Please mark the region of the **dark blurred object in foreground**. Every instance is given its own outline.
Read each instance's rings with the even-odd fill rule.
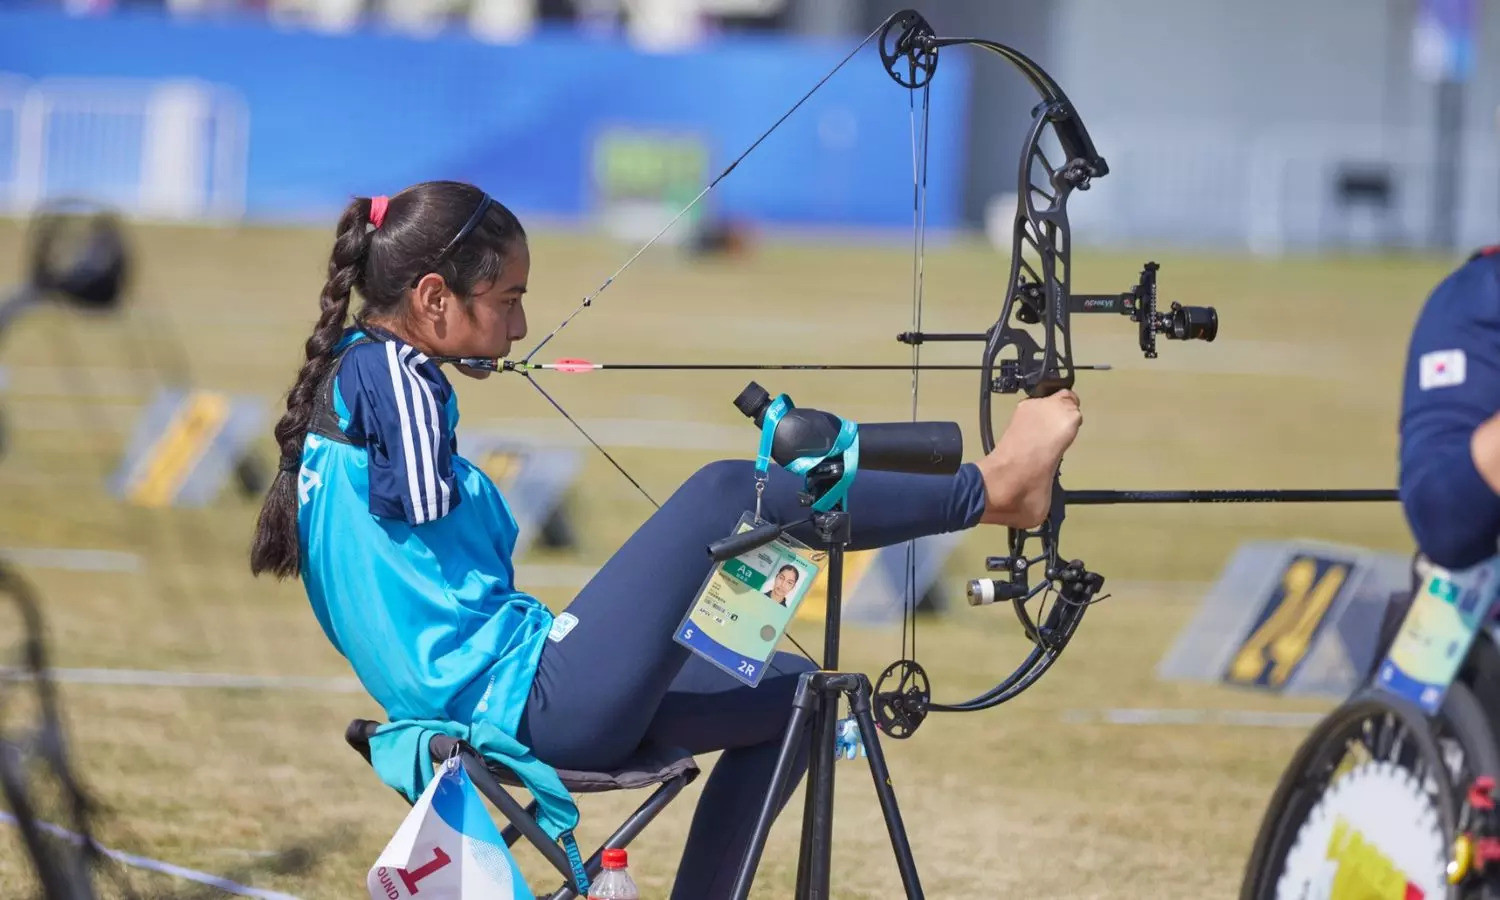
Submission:
[[[55,301],[86,311],[107,313],[118,309],[130,268],[128,247],[118,218],[107,210],[76,201],[66,201],[40,210],[31,222],[29,245],[26,250],[27,282],[9,289],[7,298],[0,302],[0,336],[19,313],[36,303]]]
[[[20,617],[20,628],[0,628],[0,633],[20,635],[19,647],[6,646],[0,670],[0,791],[28,854],[45,900],[91,900],[95,895],[89,872],[99,859],[99,849],[90,835],[90,820],[94,807],[74,776],[68,758],[56,695],[48,674],[43,641],[41,613],[31,587],[12,569],[0,560],[0,618]],[[67,830],[82,838],[81,842],[56,838],[46,818],[66,821]]]

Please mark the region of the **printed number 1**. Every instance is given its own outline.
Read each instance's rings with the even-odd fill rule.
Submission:
[[[1287,568],[1282,579],[1283,597],[1276,609],[1244,644],[1231,665],[1230,678],[1236,682],[1253,683],[1263,679],[1272,686],[1281,686],[1308,650],[1311,638],[1348,574],[1349,566],[1341,564],[1332,565],[1317,579],[1317,561],[1302,557]]]
[[[403,869],[398,869],[397,873],[410,893],[415,896],[419,891],[417,886],[418,882],[434,873],[451,862],[450,858],[441,847],[433,847],[434,859],[416,869],[409,872]]]

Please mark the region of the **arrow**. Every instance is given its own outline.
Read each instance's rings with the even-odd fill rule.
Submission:
[[[850,371],[980,371],[980,365],[934,365],[864,364],[750,364],[746,363],[706,364],[606,363],[598,363],[579,358],[560,358],[551,363],[528,363],[523,361],[499,360],[484,358],[443,359],[469,368],[493,371],[514,371],[524,373],[534,371],[554,371],[569,374],[580,374],[597,371],[762,371],[779,370]],[[1107,371],[1110,365],[1074,366],[1075,370]]]

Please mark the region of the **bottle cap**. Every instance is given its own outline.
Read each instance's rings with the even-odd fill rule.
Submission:
[[[622,869],[627,867],[627,852],[625,849],[613,848],[604,850],[602,856],[602,864],[604,869]]]

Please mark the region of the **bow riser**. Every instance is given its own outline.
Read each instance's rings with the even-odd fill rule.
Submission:
[[[980,431],[982,450],[987,454],[995,448],[994,395],[1022,394],[1042,398],[1073,387],[1075,376],[1071,338],[1071,234],[1066,206],[1074,190],[1087,190],[1092,179],[1108,173],[1073,105],[1046,72],[1019,52],[995,42],[960,38],[925,38],[915,31],[926,24],[918,18],[904,20],[907,32],[896,46],[920,47],[935,66],[935,48],[966,43],[993,52],[1015,65],[1041,94],[1019,158],[1017,206],[1013,222],[1010,268],[1005,299],[996,323],[986,332],[980,387]],[[989,558],[987,568],[998,576],[970,581],[967,596],[973,606],[1009,600],[1033,648],[1021,665],[993,688],[969,700],[953,704],[932,704],[930,693],[909,686],[915,681],[926,686],[926,675],[914,660],[900,660],[881,678],[898,680],[898,688],[888,692],[877,687],[882,724],[891,723],[891,737],[909,737],[928,711],[964,711],[988,708],[1010,700],[1036,682],[1057,659],[1103,584],[1102,576],[1089,572],[1079,560],[1064,563],[1057,546],[1065,511],[1065,494],[1056,475],[1049,517],[1036,530],[1007,529],[1008,556]],[[1043,593],[1057,597],[1038,625],[1026,605]],[[1056,166],[1043,144],[1055,144],[1061,151]],[[1040,545],[1035,556],[1025,552],[1032,539]]]
[[[1071,235],[1066,204],[1074,188],[1089,183],[1085,161],[1071,159],[1059,169],[1051,167],[1040,144],[1061,113],[1063,104],[1055,102],[1038,106],[1020,161],[1020,193],[1014,222],[1008,291],[996,326],[990,330],[985,353],[980,402],[981,445],[987,454],[995,446],[992,422],[992,395],[1023,393],[1033,397],[1045,396],[1075,385],[1069,312]],[[1046,172],[1049,191],[1038,187],[1034,181],[1038,164]]]

